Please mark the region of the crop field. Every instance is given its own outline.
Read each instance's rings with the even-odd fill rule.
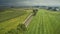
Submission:
[[[52,11],[41,9],[40,8],[36,16],[33,16],[33,18],[31,22],[27,28],[27,31],[23,34],[60,34],[60,12],[54,11]]]
[[[18,24],[24,23],[23,22],[31,12],[31,10],[18,9],[10,9],[6,10],[2,12],[0,12],[0,34],[6,34],[4,33],[9,34],[11,33],[5,33],[11,30],[14,30],[15,33],[15,30],[13,29],[16,29]],[[29,12],[28,13],[28,11],[29,11]],[[12,32],[12,34],[13,34],[13,33]]]
[[[26,31],[19,30],[21,29],[19,25],[18,27],[18,25],[22,24],[27,17],[28,16],[29,16],[31,12],[32,14],[32,9],[9,9],[7,10],[3,11],[5,12],[0,12],[0,34],[60,34],[60,12],[48,10],[42,9],[38,9],[38,11],[36,15],[37,16],[33,16],[31,21],[28,26]]]

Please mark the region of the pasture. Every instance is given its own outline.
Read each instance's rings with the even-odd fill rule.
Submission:
[[[31,10],[18,9],[8,9],[2,12],[0,12],[0,34],[4,34],[9,31],[13,29],[13,30],[17,28],[17,25],[22,24],[20,23],[24,23],[23,22],[31,12]],[[8,32],[7,34],[9,34]],[[12,32],[12,34],[13,34],[13,33]]]
[[[5,12],[0,12],[0,34],[60,34],[60,12],[53,11],[42,9],[38,9],[38,11],[36,15],[37,16],[33,16],[31,21],[28,26],[26,31],[19,30],[21,29],[20,26],[17,25],[22,24],[27,17],[27,15],[28,17],[31,12],[32,14],[32,9],[25,9],[21,8],[23,9],[10,9],[3,11]]]
[[[33,17],[33,19],[27,28],[28,30],[24,33],[27,34],[60,34],[60,12],[52,11],[41,9],[40,8],[36,16]]]

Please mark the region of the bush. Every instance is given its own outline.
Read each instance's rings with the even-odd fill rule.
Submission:
[[[17,28],[18,30],[22,31],[26,31],[27,29],[25,25],[26,24],[19,24]]]
[[[34,9],[33,12],[34,13],[33,16],[35,16],[38,10],[39,9]]]
[[[48,10],[51,10],[52,8],[53,7],[48,7],[47,11]]]
[[[18,28],[12,29],[9,31],[4,34],[15,34],[24,33],[27,29],[24,24],[20,24],[16,27]]]

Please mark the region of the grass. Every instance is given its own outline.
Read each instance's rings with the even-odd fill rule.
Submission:
[[[36,16],[33,16],[33,18],[31,22],[27,28],[27,29],[26,33],[25,31],[21,33],[21,31],[16,30],[17,26],[18,25],[22,23],[23,23],[23,22],[31,12],[33,10],[29,10],[19,9],[15,9],[11,10],[7,10],[3,12],[0,12],[0,34],[6,34],[4,33],[9,34],[60,34],[60,12],[52,11],[41,9],[40,8]],[[7,33],[5,32],[9,32],[8,31],[12,33]]]
[[[33,17],[33,19],[27,28],[28,29],[27,32],[23,33],[26,34],[60,34],[60,26],[59,28],[60,24],[60,12],[51,11],[42,9],[40,9],[37,14],[37,15]]]
[[[13,18],[18,17],[22,15],[26,14],[26,11],[22,10],[7,10],[3,12],[0,12],[0,22],[8,20]]]
[[[3,12],[0,12],[0,34],[5,34],[5,32],[7,32],[11,30],[12,29],[16,29],[18,24],[23,23],[23,22],[31,12],[31,10],[27,10],[21,9],[23,10],[18,9],[20,10],[14,9],[12,10],[7,10]],[[29,11],[29,12],[28,13],[28,11]]]

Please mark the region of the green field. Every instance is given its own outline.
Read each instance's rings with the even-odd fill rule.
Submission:
[[[28,30],[23,34],[60,34],[60,12],[52,11],[41,9],[40,9],[37,14],[37,15],[33,17],[33,19],[27,28]]]
[[[5,12],[0,12],[0,34],[60,34],[60,12],[55,11],[51,11],[43,9],[39,9],[39,10],[36,15],[35,17],[34,15],[30,23],[27,28],[27,31],[23,31],[19,30],[21,28],[17,29],[17,28],[19,24],[22,24],[27,17],[32,11],[31,9],[27,10],[29,9],[9,9],[7,10],[3,11]]]
[[[19,24],[23,23],[23,22],[31,12],[31,10],[18,9],[10,9],[6,10],[2,12],[0,12],[0,34],[6,34],[4,33],[10,34],[8,33],[7,32],[12,30],[15,31],[15,30]],[[29,12],[28,13],[28,11],[29,11]],[[16,31],[17,31],[17,30],[16,29]],[[12,32],[12,34],[13,34],[13,33]]]

